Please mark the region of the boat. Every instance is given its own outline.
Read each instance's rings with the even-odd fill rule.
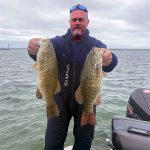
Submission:
[[[107,149],[110,150],[150,150],[150,89],[143,88],[139,88],[137,89],[131,93],[127,106],[127,108],[126,115],[124,116],[116,115],[112,117],[112,132],[111,130],[112,135],[112,139],[106,139],[107,145]],[[64,148],[64,150],[72,150],[72,146],[67,146],[69,147]]]
[[[109,143],[108,144],[109,150],[150,150],[150,89],[143,88],[139,88],[137,89],[131,93],[127,106],[126,116],[113,116],[112,121],[112,140],[107,142]]]
[[[72,150],[73,146],[71,145],[66,147],[65,146],[64,150]]]
[[[64,150],[73,150],[72,147],[73,149],[73,145],[71,145],[66,147],[65,146]],[[96,150],[92,148],[91,148],[90,150]]]

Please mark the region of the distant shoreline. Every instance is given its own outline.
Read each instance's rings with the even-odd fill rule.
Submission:
[[[123,48],[119,48],[121,49],[117,48],[116,49],[114,48],[108,48],[111,50],[150,50],[148,47],[148,49],[142,48],[144,49],[140,48],[139,49],[137,48],[125,48],[127,49]]]
[[[136,48],[108,48],[111,50],[150,50],[149,48],[147,49],[146,49],[138,48],[140,49]],[[0,48],[0,50],[8,50],[21,49],[28,49],[26,48]]]
[[[10,48],[0,48],[0,50],[10,50]]]
[[[28,49],[26,48],[0,48],[0,50],[8,50],[21,49]]]

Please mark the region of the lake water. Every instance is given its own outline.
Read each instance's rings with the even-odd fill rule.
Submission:
[[[44,140],[46,125],[46,121],[45,106],[44,101],[35,99],[35,94],[37,82],[36,81],[36,72],[32,69],[32,65],[34,62],[28,55],[27,51],[23,49],[14,49],[8,51],[4,50],[0,50],[0,150],[43,150],[44,144]],[[114,115],[120,115],[125,116],[126,112],[127,103],[130,95],[135,89],[140,88],[150,88],[150,50],[111,50],[118,56],[119,62],[117,67],[112,72],[108,74],[108,77],[103,78],[102,93],[102,97],[103,101],[102,105],[97,107],[97,123],[92,148],[96,150],[106,150],[107,148],[105,141],[106,137],[111,138],[111,120]],[[65,146],[72,145],[73,141],[72,129],[73,123],[71,121],[67,138]]]

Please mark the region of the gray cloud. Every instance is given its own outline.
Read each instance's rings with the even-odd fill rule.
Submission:
[[[0,43],[13,43],[14,46],[21,46],[22,42],[22,46],[26,46],[29,39],[33,37],[55,37],[53,36],[64,34],[69,27],[69,10],[70,6],[74,5],[79,3],[87,6],[89,13],[90,24],[89,26],[90,34],[101,40],[105,43],[111,48],[150,48],[150,41],[149,43],[150,35],[150,28],[149,30],[150,22],[150,9],[148,8],[150,5],[150,0],[112,0],[101,0],[103,1],[95,0],[90,1],[84,0],[69,0],[54,0],[56,1],[48,0],[43,1],[39,0],[34,1],[28,0],[14,0],[11,3],[11,0],[6,0],[4,1],[0,0]]]

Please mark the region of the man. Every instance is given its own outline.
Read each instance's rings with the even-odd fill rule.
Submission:
[[[70,24],[70,28],[65,35],[59,36],[55,36],[57,37],[50,39],[55,49],[58,63],[58,74],[59,80],[61,87],[61,92],[55,95],[54,96],[58,107],[60,112],[60,117],[55,117],[48,119],[46,132],[45,137],[45,150],[63,150],[65,141],[67,134],[69,123],[72,117],[74,117],[74,123],[73,132],[75,140],[74,141],[73,150],[88,150],[90,149],[94,133],[94,125],[88,124],[82,127],[81,128],[80,123],[83,107],[83,105],[78,104],[74,98],[74,94],[79,85],[80,81],[81,70],[82,70],[85,59],[90,50],[95,46],[103,49],[103,72],[109,72],[113,70],[117,64],[118,61],[116,56],[109,50],[107,49],[105,44],[98,40],[93,37],[89,36],[89,32],[87,28],[89,23],[88,15],[88,11],[86,7],[82,5],[76,5],[70,8],[70,18],[69,22]],[[28,51],[30,56],[36,61],[36,55],[39,48],[39,38],[34,38],[29,41]],[[96,111],[94,106],[94,112]]]

